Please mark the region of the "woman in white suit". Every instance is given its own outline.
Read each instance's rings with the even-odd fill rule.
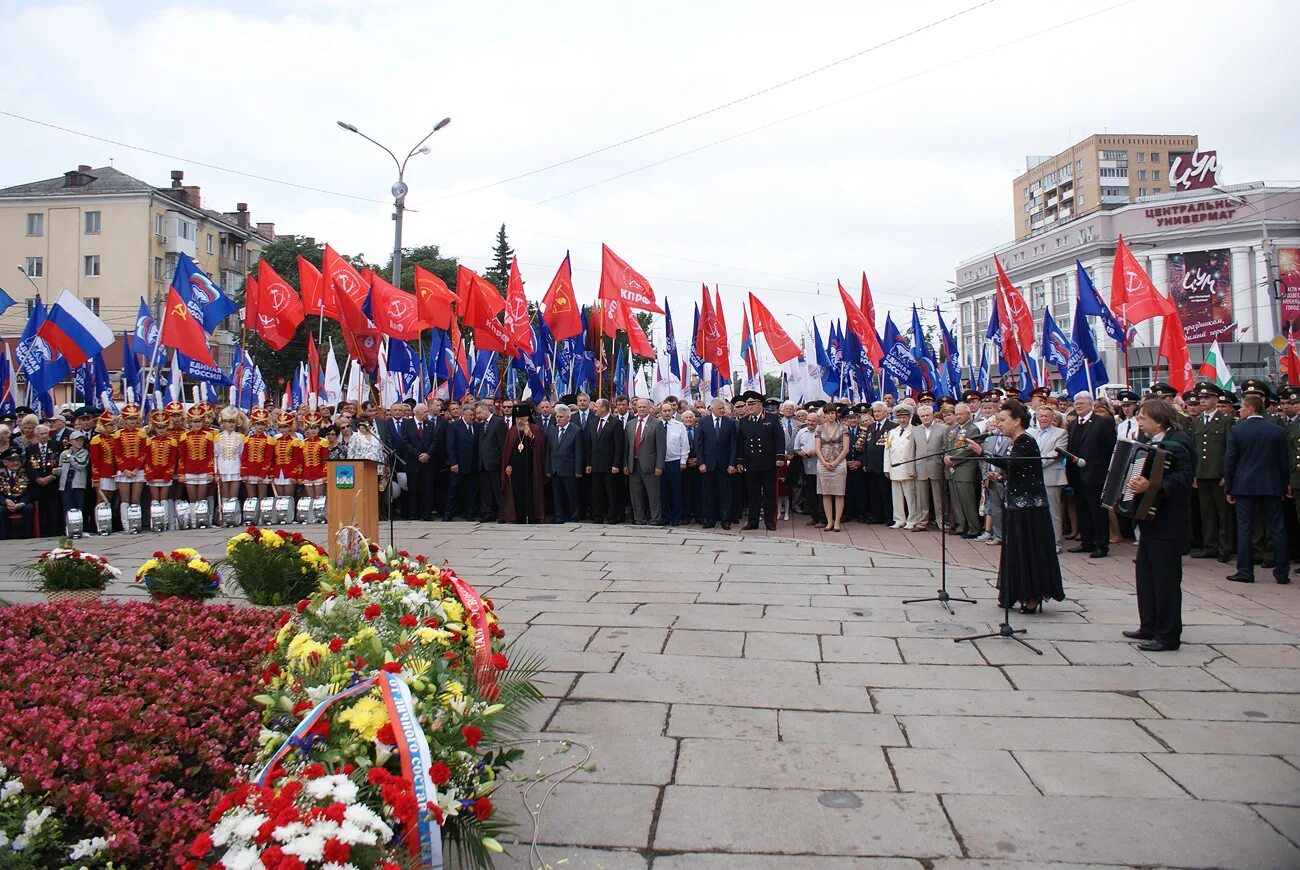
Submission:
[[[884,458],[884,472],[891,482],[894,521],[890,528],[911,530],[918,517],[915,448],[911,425],[912,409],[911,404],[905,403],[896,407],[894,411],[898,426],[887,431]]]
[[[1057,552],[1062,552],[1062,528],[1060,515],[1063,492],[1067,484],[1064,460],[1056,457],[1057,448],[1066,449],[1069,434],[1059,425],[1060,419],[1055,411],[1047,407],[1041,407],[1036,414],[1038,427],[1029,433],[1038,444],[1044,466],[1043,475],[1051,516]]]

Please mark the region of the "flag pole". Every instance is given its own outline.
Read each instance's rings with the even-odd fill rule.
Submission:
[[[151,353],[148,380],[144,392],[147,396],[152,394],[152,388],[157,381],[156,375],[157,355],[162,346],[163,331],[167,314],[167,305],[165,299],[160,306],[158,330],[158,338]],[[176,279],[174,269],[172,281]],[[168,287],[170,293],[171,285]]]

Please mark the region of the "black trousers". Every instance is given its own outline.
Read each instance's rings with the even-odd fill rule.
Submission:
[[[1220,479],[1198,479],[1196,491],[1198,512],[1201,522],[1201,539],[1203,549],[1221,557],[1226,557],[1233,551],[1233,518]]]
[[[1236,496],[1236,515],[1238,548],[1237,557],[1237,573],[1253,576],[1252,547],[1245,542],[1251,541],[1256,514],[1262,514],[1264,523],[1272,540],[1274,555],[1273,577],[1280,581],[1288,578],[1290,567],[1287,555],[1286,539],[1281,496],[1243,496]]]
[[[1109,544],[1109,513],[1100,503],[1102,484],[1094,485],[1085,483],[1075,487],[1076,509],[1079,521],[1081,546],[1095,551],[1108,552]]]
[[[826,519],[822,498],[817,492],[817,478],[815,473],[805,473],[802,484],[802,494],[810,519],[815,520],[818,524],[825,525]]]
[[[0,539],[23,538],[31,538],[33,534],[33,519],[36,507],[31,503],[22,503],[19,510],[15,512],[15,519],[10,519],[10,512],[0,503]]]
[[[892,488],[889,480],[883,472],[869,471],[865,473],[867,493],[867,510],[869,519],[876,524],[889,524],[893,522]]]
[[[478,472],[454,473],[449,472],[447,493],[443,518],[449,521],[455,516],[460,515],[475,518],[479,509],[478,492]]]
[[[554,510],[554,518],[559,522],[576,522],[578,518],[578,479],[572,476],[563,476],[556,474],[550,478]]]
[[[478,481],[480,521],[494,521],[499,518],[501,501],[500,470],[480,470]]]
[[[747,508],[747,473],[737,473],[731,475],[727,475],[731,488],[730,515],[722,514],[731,522],[738,522],[742,513]],[[751,521],[757,523],[760,518],[755,513]]]
[[[715,468],[706,473],[699,474],[702,506],[701,519],[705,525],[720,522],[732,522],[732,478],[736,476],[727,474],[725,468],[719,469]]]
[[[589,476],[591,501],[590,506],[591,518],[592,522],[613,524],[622,520],[622,513],[616,513],[618,502],[617,490],[622,480],[622,475],[615,475],[607,471],[602,472],[594,472]]]
[[[855,469],[849,468],[847,472],[845,487],[845,499],[843,511],[843,520],[848,521],[856,520],[865,521],[868,515],[868,509],[867,474],[863,468]]]
[[[683,522],[690,524],[703,522],[703,508],[701,500],[701,475],[696,467],[689,465],[682,471],[683,513]]]
[[[1160,539],[1144,533],[1139,540],[1136,563],[1136,592],[1141,630],[1167,646],[1179,647],[1181,634],[1181,593],[1183,541]]]
[[[405,494],[406,508],[405,514],[408,519],[431,519],[434,509],[434,472],[431,458],[430,462],[424,463],[413,461],[406,464],[407,490]]]
[[[776,470],[760,471],[747,469],[744,474],[747,497],[748,525],[757,525],[761,516],[767,527],[775,526],[776,518]]]

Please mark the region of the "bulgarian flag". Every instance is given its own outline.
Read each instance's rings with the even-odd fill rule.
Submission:
[[[1231,373],[1223,357],[1222,351],[1216,339],[1206,353],[1204,361],[1200,366],[1199,373],[1201,377],[1214,383],[1219,389],[1235,393],[1235,387]]]

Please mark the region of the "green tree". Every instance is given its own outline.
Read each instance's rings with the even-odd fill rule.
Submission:
[[[494,260],[492,265],[484,272],[483,276],[500,290],[504,296],[506,291],[509,277],[511,261],[514,257],[515,253],[508,243],[505,225],[503,222],[498,232],[493,252]]]
[[[402,273],[400,282],[394,282],[392,275],[392,258],[390,254],[386,266],[377,273],[386,280],[412,292],[415,288],[414,271],[417,265],[439,277],[450,289],[455,290],[458,261],[455,257],[443,257],[438,245],[425,245],[412,248],[402,248]]]

